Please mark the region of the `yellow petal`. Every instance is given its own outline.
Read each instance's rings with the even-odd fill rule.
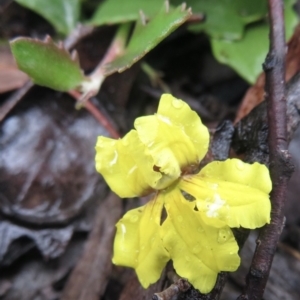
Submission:
[[[216,282],[218,272],[223,271],[232,271],[236,270],[240,263],[240,259],[238,255],[238,246],[229,227],[226,226],[219,229],[207,225],[202,221],[199,213],[193,209],[194,203],[189,202],[183,198],[179,190],[164,193],[165,205],[168,216],[162,226],[163,242],[169,252],[177,273],[181,276],[188,279],[193,285],[203,293],[207,293],[211,291]]]
[[[271,190],[271,182],[268,169],[263,165],[258,163],[250,164],[245,163],[237,159],[230,159],[223,162],[216,161],[209,164],[205,167],[196,175],[189,175],[185,176],[180,183],[180,188],[196,198],[197,207],[204,221],[208,224],[218,227],[226,225],[233,227],[243,227],[253,229],[264,225],[270,222],[270,213],[271,207],[269,198],[269,194]]]
[[[164,267],[169,259],[170,259],[169,254],[163,246],[160,234],[161,229],[160,224],[161,214],[163,203],[159,196],[144,206],[127,212],[121,220],[117,224],[117,231],[114,244],[114,252],[113,263],[119,265],[126,266],[134,268],[143,287],[146,288],[152,283],[158,280]]]
[[[208,149],[209,143],[209,133],[207,127],[203,125],[200,118],[197,113],[190,108],[188,104],[181,100],[174,97],[170,94],[163,94],[161,97],[157,114],[164,116],[170,119],[174,124],[178,124],[184,131],[194,144],[197,155],[198,161],[201,161],[206,154]]]
[[[162,176],[159,172],[154,172],[153,167],[154,163],[152,157],[146,152],[148,151],[139,139],[135,130],[131,130],[124,138],[117,140],[112,139],[101,136],[98,138],[96,146],[96,168],[98,172],[102,174],[110,188],[121,197],[132,197],[144,195],[151,192],[151,186],[155,186],[158,181]]]
[[[170,95],[165,94],[161,98],[157,115],[137,118],[135,124],[140,140],[145,144],[154,160],[155,165],[163,175],[154,188],[158,189],[162,189],[168,186],[180,176],[182,170],[188,167],[197,165],[207,151],[209,140],[208,130],[201,122],[199,117],[185,102],[176,99]]]

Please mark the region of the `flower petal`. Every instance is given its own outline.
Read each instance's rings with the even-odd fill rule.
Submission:
[[[245,163],[237,159],[229,159],[223,162],[214,161],[206,166],[196,175],[185,176],[179,184],[181,189],[196,198],[197,207],[204,221],[212,226],[220,227],[226,225],[233,227],[243,227],[253,229],[264,225],[270,222],[270,214],[271,206],[269,198],[269,194],[271,190],[271,182],[268,169],[263,165],[258,163],[250,164]]]
[[[144,206],[127,212],[121,220],[117,224],[117,231],[114,244],[114,252],[113,263],[119,265],[126,266],[134,268],[143,287],[146,288],[152,283],[158,280],[164,267],[170,258],[169,254],[163,246],[160,234],[160,222],[163,203],[159,196]]]
[[[194,204],[184,199],[179,190],[174,190],[165,194],[164,198],[166,203],[165,205],[168,215],[162,226],[163,241],[164,245],[170,253],[170,255],[177,273],[181,276],[188,279],[193,285],[203,293],[207,293],[211,291],[216,282],[218,272],[223,271],[232,271],[236,270],[240,263],[240,259],[238,255],[238,246],[228,225],[219,229],[207,225],[202,221],[198,212],[194,210]]]
[[[198,115],[184,102],[175,98],[170,95],[165,94],[161,98],[157,115],[137,118],[135,124],[140,140],[145,144],[153,158],[155,165],[163,175],[161,179],[154,188],[158,189],[162,189],[168,186],[177,179],[186,167],[195,166],[199,163],[207,151],[209,140],[208,129],[202,124]]]
[[[135,130],[131,130],[124,138],[117,140],[112,139],[101,136],[98,138],[96,146],[96,168],[98,172],[102,174],[110,188],[121,197],[132,197],[144,195],[151,192],[151,186],[155,186],[158,181],[162,176],[159,172],[154,172],[153,167],[154,163],[152,157],[148,154],[146,149],[139,139]]]
[[[161,97],[157,114],[164,116],[168,118],[175,124],[177,124],[182,127],[187,136],[191,139],[195,147],[198,159],[199,163],[206,154],[208,150],[209,142],[209,133],[207,127],[203,125],[200,118],[197,113],[190,108],[188,104],[181,100],[174,97],[170,94],[163,94]]]

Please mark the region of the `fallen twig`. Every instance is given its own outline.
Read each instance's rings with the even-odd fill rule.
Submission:
[[[30,80],[28,80],[22,87],[14,92],[5,102],[0,108],[0,121],[1,123],[8,114],[19,102],[34,85],[34,83]]]
[[[286,197],[287,188],[287,184],[293,170],[287,148],[287,139],[285,85],[285,42],[283,12],[282,0],[269,0],[270,32],[270,49],[264,64],[264,68],[266,75],[266,94],[268,117],[269,136],[268,140],[269,146],[269,153],[270,171],[273,187],[271,194],[272,209],[271,214],[271,223],[263,228],[260,233],[257,242],[257,246],[247,278],[247,285],[243,294],[238,297],[239,300],[245,299],[258,300],[262,298],[269,274],[272,262],[277,246],[282,229],[284,220],[283,210]]]

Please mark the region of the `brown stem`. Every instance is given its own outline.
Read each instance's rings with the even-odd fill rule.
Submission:
[[[21,88],[12,93],[10,97],[7,98],[3,105],[1,105],[0,110],[0,122],[2,122],[8,114],[19,102],[24,96],[34,85],[34,83],[30,80],[28,80]]]
[[[266,74],[266,85],[265,89],[266,93],[268,120],[269,134],[268,138],[269,150],[270,171],[273,187],[271,194],[272,211],[271,212],[271,223],[263,228],[260,233],[257,241],[257,245],[249,272],[247,278],[247,285],[243,294],[238,297],[239,300],[246,299],[256,300],[262,299],[264,291],[268,278],[272,262],[277,246],[284,222],[283,210],[285,202],[287,190],[287,184],[292,172],[292,168],[287,148],[286,109],[285,84],[285,46],[284,25],[282,0],[269,0],[270,36],[270,49],[264,64],[264,70]]]
[[[97,109],[95,105],[89,100],[87,100],[84,105],[85,108],[102,124],[108,131],[111,137],[116,139],[120,138],[120,134],[117,131],[108,120],[101,112],[99,109]]]
[[[128,36],[130,29],[130,24],[122,24],[118,29],[113,40],[110,45],[107,51],[102,59],[91,74],[90,73],[90,78],[99,77],[106,77],[112,73],[107,73],[105,69],[105,65],[111,62],[119,56],[125,51],[125,46]]]
[[[94,117],[109,133],[111,137],[116,139],[120,138],[120,134],[118,132],[113,126],[111,123],[91,101],[89,95],[87,95],[87,98],[82,100],[81,98],[81,94],[77,91],[76,90],[72,90],[67,93],[71,96],[76,100],[79,101],[81,107],[83,107],[91,113]]]

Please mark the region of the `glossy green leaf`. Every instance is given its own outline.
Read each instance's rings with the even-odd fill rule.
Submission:
[[[186,4],[192,8],[193,14],[198,14],[200,13],[205,15],[205,20],[199,24],[190,25],[189,29],[196,32],[204,31],[213,38],[220,38],[234,40],[242,38],[244,30],[244,26],[249,23],[259,20],[265,17],[267,12],[267,0],[208,0],[187,0]],[[171,0],[171,3],[177,4],[181,2],[180,0]]]
[[[100,4],[92,18],[90,23],[97,26],[105,24],[115,24],[138,20],[140,17],[140,11],[142,10],[147,19],[151,19],[160,9],[164,2],[164,0],[128,0],[124,1],[116,0],[106,0]]]
[[[66,35],[70,33],[75,27],[77,23],[79,18],[80,6],[80,0],[14,0],[21,5],[26,7],[34,11],[46,19],[48,22],[52,24],[57,31],[61,33]]]
[[[64,49],[59,47],[49,38],[44,41],[36,40],[28,38],[17,38],[10,43],[12,52],[17,62],[19,69],[28,74],[36,84],[61,91],[67,91],[79,87],[82,82],[86,80],[80,68],[78,58],[71,58],[69,53]]]
[[[258,25],[252,26],[246,30],[245,34],[242,40],[240,41],[233,42],[225,40],[215,39],[211,39],[211,42],[214,55],[217,60],[230,66],[242,77],[250,83],[254,83],[257,77],[262,71],[262,64],[266,56],[268,49],[268,27],[265,23],[264,25]]]
[[[132,66],[136,62],[139,60],[158,44],[162,40],[177,28],[188,19],[191,15],[191,11],[186,9],[182,6],[175,9],[170,8],[167,12],[165,5],[161,11],[149,22],[145,25],[138,21],[128,46],[122,56],[118,58],[112,62],[106,65],[105,75],[111,74],[117,71],[121,72]]]
[[[232,67],[242,77],[250,83],[254,83],[257,77],[262,71],[262,65],[268,52],[269,42],[268,36],[269,34],[269,26],[265,23],[252,25],[246,28],[245,34],[242,40],[233,42],[222,39],[211,39],[212,47],[214,55],[221,63],[225,63]],[[285,0],[285,15],[286,35],[287,41],[291,36],[295,27],[298,23],[298,19],[292,7],[296,0]]]

